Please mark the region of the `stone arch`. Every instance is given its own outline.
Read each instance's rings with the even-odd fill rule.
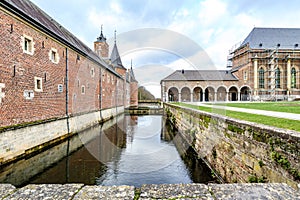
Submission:
[[[199,102],[203,101],[203,90],[200,86],[196,86],[195,88],[194,86],[193,93],[193,102]]]
[[[222,85],[218,87],[216,91],[217,93],[217,101],[226,101],[227,99],[227,90],[226,86]]]
[[[170,102],[175,101],[179,101],[179,91],[177,87],[172,87],[168,89],[168,101]]]
[[[191,100],[191,89],[188,87],[185,87],[181,88],[181,101],[184,102],[190,102]]]
[[[215,101],[215,88],[212,86],[207,86],[205,90],[205,101]]]
[[[240,100],[243,101],[250,101],[251,93],[251,88],[247,85],[245,85],[241,87],[240,90]]]
[[[228,94],[229,92],[228,96],[228,100],[231,101],[238,101],[238,96],[239,90],[237,86],[233,85],[229,87]]]

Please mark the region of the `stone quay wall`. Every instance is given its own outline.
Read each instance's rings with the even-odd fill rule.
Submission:
[[[209,113],[164,103],[164,107],[165,111],[170,121],[179,132],[189,143],[200,157],[206,161],[215,172],[218,175],[227,183],[238,183],[261,182],[286,183],[296,189],[300,181],[300,132],[291,131],[230,118],[213,113]]]
[[[124,106],[114,108],[101,110],[101,111],[86,113],[87,114],[78,115],[68,118],[64,118],[51,121],[41,121],[34,124],[27,124],[23,126],[19,126],[13,127],[9,130],[0,130],[0,166],[10,163],[29,155],[34,154],[50,147],[64,140],[72,135],[95,125],[106,121],[120,114],[124,113]]]

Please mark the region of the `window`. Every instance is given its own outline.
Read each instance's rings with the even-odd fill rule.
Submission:
[[[263,68],[260,68],[259,71],[259,88],[264,88],[264,73],[265,73]]]
[[[247,70],[246,72],[245,70],[243,74],[244,80],[247,80],[248,78]]]
[[[275,86],[276,88],[280,88],[280,73],[281,73],[279,68],[276,68],[275,71]]]
[[[296,88],[296,69],[294,68],[292,68],[291,73],[291,88]]]
[[[91,73],[91,77],[94,77],[95,75],[95,71],[93,67],[90,72]]]
[[[20,38],[22,38],[22,45],[21,43],[23,51],[23,52],[28,54],[33,55],[34,51],[34,43],[32,38],[28,36],[24,35]]]
[[[82,86],[81,89],[81,94],[85,94],[85,86]]]
[[[59,60],[59,56],[57,50],[53,48],[51,48],[51,50],[49,52],[49,58],[53,63],[58,64]]]
[[[42,78],[36,77],[34,77],[35,87],[35,91],[38,92],[42,92],[43,91],[42,86]]]
[[[32,100],[34,97],[34,92],[31,90],[25,90],[23,94],[24,98],[27,100]]]

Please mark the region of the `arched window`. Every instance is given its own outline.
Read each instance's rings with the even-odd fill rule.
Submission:
[[[259,70],[259,88],[264,88],[264,70],[265,69],[261,68]]]
[[[296,69],[294,68],[292,68],[291,73],[291,88],[296,88]]]
[[[280,88],[280,75],[281,73],[279,68],[276,68],[275,73],[275,86],[276,88]]]

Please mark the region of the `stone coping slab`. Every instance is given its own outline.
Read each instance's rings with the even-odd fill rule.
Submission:
[[[296,191],[286,184],[278,183],[262,184],[264,183],[247,183],[245,184],[209,184],[210,191],[214,195],[215,199],[230,200],[228,199],[245,200],[251,199],[260,200],[281,200],[279,199],[286,200],[293,200],[300,199],[300,191]]]
[[[140,199],[176,199],[181,198],[179,199],[185,198],[189,199],[193,198],[199,199],[197,198],[204,199],[213,199],[212,195],[210,194],[208,186],[204,184],[164,184],[160,185],[142,185],[141,190]]]
[[[95,199],[111,199],[130,200],[134,199],[135,193],[135,188],[132,186],[84,186],[78,193],[74,198],[74,200],[78,200]]]
[[[209,185],[192,183],[193,184],[168,184],[156,185],[152,184],[148,185],[144,185],[140,188],[136,188],[133,186],[85,186],[82,184],[54,184],[28,185],[21,188],[17,188],[9,184],[0,184],[0,200],[21,199],[25,200],[34,199],[56,199],[73,200],[98,199],[119,200],[123,199],[128,200],[133,199],[137,200],[138,199],[144,200],[151,199],[164,199],[197,200],[201,199],[206,200],[227,200],[231,199],[240,200],[300,200],[300,190],[296,190],[284,183],[274,183],[258,184],[254,183],[238,184],[207,184]]]
[[[67,200],[68,199],[72,199],[75,194],[85,185],[81,184],[67,184],[63,185],[59,184],[46,184],[36,185],[32,184],[34,185],[28,185],[17,190],[9,196],[3,199],[16,200],[22,199],[26,200],[33,199],[37,200],[56,199],[63,199]]]

